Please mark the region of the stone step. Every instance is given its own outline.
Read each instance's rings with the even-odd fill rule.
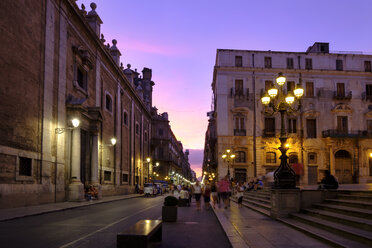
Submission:
[[[372,204],[372,196],[359,194],[338,194],[337,197],[338,199],[353,200],[361,201],[366,202],[371,202]]]
[[[337,192],[340,194],[356,195],[372,196],[372,191],[364,190],[363,191],[357,190],[338,190]]]
[[[348,225],[365,230],[370,231],[372,231],[372,220],[367,219],[358,217],[335,213],[334,212],[316,209],[310,209],[302,209],[301,211],[304,213],[327,220],[337,222],[343,224]]]
[[[320,204],[313,204],[313,207],[319,209],[321,209],[338,213],[346,215],[349,215],[362,218],[371,219],[372,219],[372,211],[367,209],[363,209],[350,207],[338,205],[330,204],[318,203]]]
[[[246,196],[246,194],[243,198],[243,200],[245,199],[259,202],[267,204],[271,205],[269,204],[271,204],[271,200],[269,199],[259,197],[255,196]]]
[[[243,202],[244,204],[248,204],[256,206],[264,209],[270,211],[271,209],[271,204],[267,204],[259,202],[246,199],[243,198]]]
[[[271,199],[271,196],[270,195],[266,195],[258,194],[245,193],[244,196],[246,196],[251,197],[249,196],[265,199]]]
[[[248,208],[259,213],[267,216],[270,217],[270,210],[269,210],[259,207],[256,206],[251,204],[246,204],[244,201],[242,204],[243,206]]]
[[[294,219],[288,218],[279,218],[277,220],[308,235],[317,239],[333,247],[350,248],[366,248],[370,246],[366,245],[365,245],[358,242],[347,239],[343,237],[326,231],[307,224],[305,223],[300,222]]]
[[[265,194],[254,192],[245,192],[244,195],[253,196],[255,196],[263,198],[269,198],[269,199],[271,198],[271,194]]]
[[[340,205],[345,206],[359,208],[363,209],[367,209],[372,210],[372,203],[361,201],[350,200],[338,199],[325,199],[324,203]]]
[[[315,217],[302,213],[293,213],[289,215],[295,219],[299,221],[324,230],[349,239],[355,241],[359,242],[363,244],[372,246],[372,232],[364,230],[347,225],[342,224],[330,221]]]

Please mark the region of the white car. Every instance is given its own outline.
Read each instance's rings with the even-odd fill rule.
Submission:
[[[148,183],[144,184],[144,196],[148,196],[155,195],[156,197],[157,192],[155,192],[154,185],[151,183]]]

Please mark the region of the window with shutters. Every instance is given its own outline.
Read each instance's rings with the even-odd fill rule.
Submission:
[[[235,153],[236,157],[235,158],[235,162],[238,163],[246,163],[246,153],[243,151],[238,151],[236,152]]]
[[[317,164],[317,154],[313,152],[309,152],[311,153],[308,153],[308,164]]]
[[[310,70],[312,70],[313,66],[312,68],[312,59],[310,58],[306,58],[305,61],[305,69]]]
[[[313,82],[306,82],[306,97],[314,97],[314,87]]]
[[[245,95],[243,93],[243,80],[235,80],[235,95],[237,96],[241,96]]]
[[[293,64],[294,66],[294,62],[293,58],[287,58],[287,69],[292,69],[294,68]]]
[[[269,117],[265,118],[265,124],[264,135],[267,137],[274,137],[275,135],[275,118],[267,118]]]
[[[369,134],[372,134],[372,120],[367,120],[367,130]]]
[[[295,82],[293,81],[287,81],[287,93],[292,92],[293,94],[293,90],[295,89]]]
[[[265,90],[266,92],[272,87],[273,83],[273,81],[267,81],[269,80],[265,81]]]
[[[108,112],[112,113],[113,104],[112,102],[112,98],[109,93],[106,92],[105,101],[105,108]]]
[[[343,70],[343,61],[341,60],[336,60],[336,70],[341,71]]]
[[[288,133],[297,133],[296,119],[293,118],[289,118],[288,121]]]
[[[124,109],[123,114],[123,123],[126,127],[127,126],[129,125],[128,114]]]
[[[337,116],[337,128],[338,132],[343,133],[347,133],[348,131],[348,117],[346,116]]]
[[[276,153],[274,152],[267,152],[266,155],[266,163],[268,163],[272,164],[276,163]]]
[[[306,122],[307,134],[307,138],[315,138],[317,137],[316,132],[317,134],[316,123],[316,119],[307,119]]]
[[[337,90],[336,94],[337,92],[337,97],[345,97],[345,84],[343,83],[337,83]]]
[[[364,61],[364,66],[365,72],[371,72],[372,71],[371,68],[372,70],[371,65],[371,61]]]
[[[366,87],[366,95],[368,98],[372,98],[372,84],[367,84]]]
[[[242,56],[235,56],[235,66],[238,67],[242,67]]]
[[[272,68],[272,58],[270,57],[266,57],[264,58],[265,68]]]

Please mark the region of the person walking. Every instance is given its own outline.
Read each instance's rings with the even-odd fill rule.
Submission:
[[[203,193],[205,208],[207,210],[209,210],[210,206],[210,198],[211,190],[208,182],[207,182],[204,187],[203,189]]]
[[[197,210],[200,210],[200,199],[202,191],[201,187],[199,183],[199,181],[196,181],[195,185],[193,185],[192,190],[193,188],[192,192],[195,197],[196,202]]]
[[[218,195],[216,183],[213,181],[211,185],[211,196],[213,203],[213,208],[215,208],[216,204],[216,203],[218,200]]]
[[[226,210],[229,205],[229,201],[230,185],[229,178],[227,174],[225,177],[221,179],[218,183],[218,189],[220,193],[222,200],[224,203],[224,207]]]

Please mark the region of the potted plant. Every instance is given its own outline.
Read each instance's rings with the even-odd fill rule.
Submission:
[[[172,196],[166,196],[164,200],[164,204],[162,208],[162,220],[165,222],[176,222],[177,220],[177,210],[178,200],[176,197]]]

